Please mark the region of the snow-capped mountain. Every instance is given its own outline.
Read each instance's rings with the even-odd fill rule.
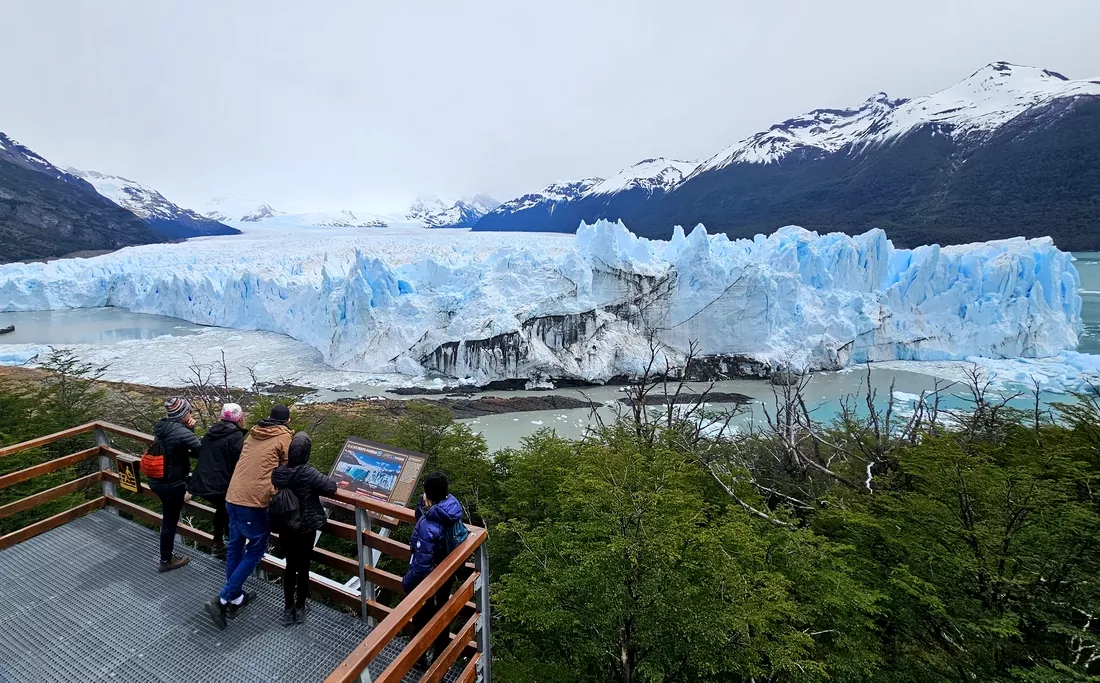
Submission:
[[[229,197],[216,197],[209,202],[204,213],[207,217],[235,224],[252,223],[266,223],[289,227],[384,228],[389,227],[470,228],[479,218],[500,204],[486,195],[477,196],[450,202],[431,196],[421,196],[405,212],[379,212],[359,209],[319,210],[303,212],[286,212],[275,209],[269,204],[249,199]]]
[[[66,169],[69,174],[82,179],[92,185],[98,193],[143,220],[155,230],[168,237],[177,239],[201,236],[240,234],[237,230],[191,210],[182,208],[164,197],[160,192],[132,180],[95,171],[84,171],[70,167]]]
[[[203,212],[205,216],[214,220],[231,223],[239,222],[252,223],[283,215],[283,213],[274,209],[268,204],[259,202],[249,199],[233,197],[214,197],[208,203]]]
[[[569,183],[553,183],[539,192],[528,194],[501,205],[487,215],[475,226],[475,230],[544,230],[560,232],[573,232],[582,220],[589,222],[600,220],[616,221],[631,215],[644,203],[669,191],[694,171],[699,163],[667,159],[662,157],[644,160],[606,179],[588,178]]]
[[[287,227],[383,228],[389,226],[389,220],[385,217],[346,209],[340,210],[321,210],[293,213],[276,210],[269,204],[245,198],[227,197],[215,197],[207,204],[205,216],[235,224],[248,224],[269,223]]]
[[[673,188],[698,167],[698,162],[681,161],[662,158],[644,160],[589,188],[582,196],[608,195],[631,190],[640,189],[652,194],[656,192],[664,192]]]
[[[103,197],[86,181],[59,168],[38,154],[0,132],[0,236],[0,261],[58,256],[76,252],[110,250],[125,246],[163,241],[163,237],[134,215]]]
[[[792,223],[820,231],[841,230],[854,234],[875,227],[884,227],[899,244],[955,243],[1019,235],[1051,235],[1066,249],[1100,249],[1100,238],[1092,222],[1098,180],[1080,169],[1100,167],[1100,79],[1073,80],[1050,70],[995,61],[948,88],[924,97],[895,99],[880,91],[854,108],[812,110],[735,143],[689,171],[670,168],[647,199],[627,201],[616,199],[625,192],[609,178],[602,203],[592,202],[596,187],[578,197],[553,201],[554,211],[532,210],[544,199],[537,193],[507,202],[481,220],[474,230],[547,230],[573,232],[581,221],[621,218],[639,235],[667,238],[675,225],[692,226],[699,223],[737,237],[769,232]],[[636,164],[640,174],[651,178],[659,161]],[[638,194],[629,168],[618,175],[627,179],[625,194]]]
[[[470,228],[483,216],[501,204],[488,195],[480,194],[470,198],[466,198],[451,202],[432,196],[421,196],[411,205],[406,215],[407,219],[419,222],[430,228]]]
[[[576,201],[588,191],[605,180],[601,178],[593,177],[571,182],[552,183],[540,191],[527,194],[500,205],[483,216],[474,226],[474,230],[503,230],[510,231],[555,230],[551,225],[573,226],[572,230],[577,229],[570,211],[567,219],[559,209],[563,207],[574,207]],[[570,229],[561,229],[557,231],[568,232]]]
[[[829,154],[849,147],[854,151],[896,140],[925,125],[934,125],[938,131],[958,141],[966,140],[977,144],[1026,111],[1058,99],[1100,95],[1100,81],[1073,81],[1053,71],[995,61],[979,70],[966,79],[935,94],[910,100],[902,99],[892,100],[884,93],[878,93],[854,110],[819,109],[776,125],[728,148],[700,166],[699,174],[735,163],[775,163],[794,153]]]
[[[46,174],[63,181],[80,184],[77,180],[65,171],[55,166],[41,156],[0,131],[0,159],[26,169]]]

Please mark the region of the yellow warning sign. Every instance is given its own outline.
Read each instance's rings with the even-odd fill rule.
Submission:
[[[134,460],[119,458],[117,462],[119,473],[119,484],[122,489],[134,493],[138,493],[140,488],[140,482],[139,461],[135,459]]]

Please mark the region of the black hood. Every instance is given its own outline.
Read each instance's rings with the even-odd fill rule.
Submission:
[[[309,460],[311,452],[311,439],[308,433],[301,431],[294,435],[288,451],[288,465],[292,467],[306,464]]]
[[[178,421],[166,417],[160,419],[156,424],[154,428],[154,436],[163,439],[174,432],[178,430],[190,431],[187,427]]]
[[[239,431],[244,431],[240,426],[235,423],[223,420],[221,420],[211,426],[207,432],[209,436],[217,438],[223,438]]]

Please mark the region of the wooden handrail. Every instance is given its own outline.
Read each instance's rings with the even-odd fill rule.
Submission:
[[[186,511],[191,511],[196,512],[204,518],[212,518],[215,512],[213,508],[203,504],[199,503],[192,499],[185,502],[183,509]],[[160,499],[148,484],[142,481],[140,494],[146,497]],[[105,479],[112,481],[116,484],[120,484],[120,477],[117,472],[109,471],[103,471],[102,474]]]
[[[95,510],[104,508],[107,499],[102,496],[45,519],[0,537],[0,550],[4,549],[62,525]]]
[[[416,662],[432,645],[438,636],[442,634],[456,617],[465,602],[473,596],[475,583],[480,575],[476,572],[467,578],[449,600],[412,639],[383,672],[375,679],[375,683],[397,683],[412,669]]]
[[[101,448],[97,446],[65,456],[4,475],[0,476],[0,490],[44,474],[55,472],[101,454]]]
[[[0,520],[10,516],[45,503],[55,500],[65,495],[91,486],[103,480],[103,471],[98,471],[91,474],[46,490],[33,494],[0,507]]]
[[[96,421],[92,426],[114,434],[148,444],[152,443],[154,439],[152,435],[104,421]]]
[[[477,652],[470,660],[457,679],[457,683],[473,683],[477,677],[477,667],[483,653]]]
[[[376,514],[394,518],[402,522],[411,524],[415,523],[415,511],[403,506],[396,505],[371,498],[338,490],[331,499],[350,506],[365,509]],[[154,436],[106,422],[99,421],[67,431],[77,434],[98,428],[114,434],[146,443],[152,443]],[[51,435],[47,437],[9,447],[15,452],[63,438],[64,436]],[[5,455],[6,449],[0,449],[0,455]]]
[[[96,427],[96,423],[88,423],[59,432],[12,445],[3,447],[0,447],[0,457],[16,454],[28,450],[93,431]]]
[[[325,566],[341,571],[350,576],[357,576],[359,569],[358,561],[321,548],[315,547],[311,559]],[[363,570],[368,581],[380,587],[399,594],[403,593],[401,577],[386,571],[367,565]]]
[[[363,531],[363,542],[365,546],[378,550],[384,554],[407,562],[410,558],[411,552],[407,544],[380,535],[372,531]],[[356,530],[355,526],[330,519],[322,530],[336,537],[354,542],[356,538]]]
[[[410,622],[416,613],[461,569],[469,566],[466,561],[486,540],[486,530],[471,526],[468,538],[392,609],[373,601],[367,601],[367,612],[380,622],[328,677],[328,683],[351,683]],[[471,604],[476,582],[488,578],[473,570],[449,601],[409,643],[382,675],[381,681],[399,680],[457,616],[473,612],[423,679],[436,682],[464,652],[473,654],[458,680],[474,681],[482,653],[471,651],[471,639],[480,620],[487,618]],[[103,496],[0,537],[0,550],[108,505],[149,523],[159,524],[162,516],[148,509],[115,496]],[[323,501],[326,506],[367,510],[380,526],[393,529],[397,523],[416,523],[414,510],[339,490],[332,498]],[[117,472],[102,470],[0,506],[0,520],[103,481],[121,482]],[[116,460],[127,453],[107,445],[100,445],[0,476],[0,489],[65,468],[98,455]],[[97,421],[0,449],[0,458],[98,430],[147,444],[154,440],[151,435],[102,421]],[[312,590],[352,609],[360,606],[360,595],[331,582],[310,576]],[[365,546],[402,560],[410,559],[408,546],[366,529],[360,538]],[[321,548],[315,548],[311,560],[353,576],[361,571],[357,561]],[[402,593],[401,577],[369,565],[363,571],[369,581],[382,589]],[[330,519],[322,530],[345,540],[360,540],[354,526]],[[177,530],[181,535],[209,545],[213,540],[211,535],[181,522]],[[259,567],[267,572],[282,576],[284,567],[265,555]],[[213,508],[189,500],[184,507],[206,516],[213,514]],[[147,484],[142,484],[141,493],[152,498],[157,496]]]
[[[381,651],[404,627],[426,602],[429,597],[434,595],[455,573],[485,540],[486,530],[474,527],[470,529],[469,537],[445,558],[418,586],[401,601],[388,617],[376,626],[371,632],[326,679],[327,683],[352,683]]]
[[[462,654],[466,644],[470,642],[474,635],[477,623],[481,615],[475,611],[469,618],[444,650],[434,661],[421,679],[419,683],[437,683],[442,680],[445,675],[459,658]]]
[[[406,507],[380,501],[364,496],[353,494],[338,489],[333,498],[338,501],[382,515],[392,517],[409,524],[415,524],[415,511]]]

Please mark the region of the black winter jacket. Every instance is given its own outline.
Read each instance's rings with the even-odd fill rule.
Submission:
[[[327,518],[319,499],[320,495],[333,496],[338,488],[334,480],[324,475],[311,465],[302,464],[295,466],[290,465],[276,468],[272,475],[272,483],[277,488],[290,488],[298,498],[303,520],[301,529],[302,533],[316,531],[323,527]]]
[[[154,431],[155,440],[159,442],[159,446],[165,457],[165,476],[160,479],[150,479],[152,484],[167,485],[186,482],[190,472],[190,458],[199,456],[200,442],[193,431],[179,422],[163,417],[155,426]]]
[[[222,420],[214,424],[201,439],[201,447],[196,467],[187,487],[191,494],[208,498],[224,498],[230,482],[232,474],[240,457],[247,432],[235,423]]]

